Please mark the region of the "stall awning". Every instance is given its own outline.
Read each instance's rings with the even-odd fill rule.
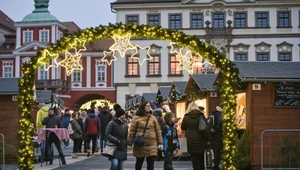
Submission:
[[[0,78],[0,95],[17,95],[19,91],[18,84],[18,82],[19,78]]]
[[[40,102],[38,103],[43,102],[43,103],[46,102],[51,102],[52,100],[52,91],[50,90],[36,90],[36,102]]]
[[[171,86],[160,86],[158,90],[158,93],[160,93],[163,99],[164,98],[168,98],[171,88]]]
[[[186,94],[190,89],[191,85],[192,87],[192,82],[195,82],[201,91],[214,91],[214,84],[218,76],[218,74],[196,74],[198,75],[193,75],[191,76],[185,89]]]
[[[186,86],[188,82],[186,81],[174,81],[173,84],[174,85],[176,90],[181,94],[183,94],[185,90]]]

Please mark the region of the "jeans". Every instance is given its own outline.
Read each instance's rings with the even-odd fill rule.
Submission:
[[[101,154],[103,151],[103,149],[106,145],[107,141],[105,137],[105,133],[102,133],[101,136],[100,140],[100,144]]]
[[[73,148],[73,153],[75,153],[79,152],[79,151],[81,148],[80,141],[81,143],[81,138],[75,138],[77,139],[73,139],[74,143]]]
[[[205,170],[204,161],[204,152],[200,154],[190,154],[191,156],[193,168],[195,170]]]
[[[110,170],[123,170],[123,165],[124,161],[122,160],[120,160],[116,158],[113,158],[109,161],[111,161],[111,165]]]
[[[90,150],[90,142],[92,139],[92,153],[96,152],[95,151],[95,150],[97,143],[97,134],[88,134],[86,135],[87,139],[87,144],[88,148],[86,149]]]
[[[153,156],[149,157],[146,158],[147,164],[147,170],[154,170],[154,163],[155,157]],[[143,163],[145,158],[136,158],[135,170],[141,170],[142,168]]]
[[[56,147],[59,154],[59,156],[64,164],[65,162],[65,158],[63,154],[63,152],[61,148],[60,141],[59,139],[54,132],[51,132],[49,135],[48,139],[47,137],[46,145],[47,151],[51,151],[52,142],[53,143],[54,143]],[[47,152],[48,157],[50,161],[50,164],[53,160],[53,156],[51,152]]]
[[[171,151],[164,151],[165,160],[164,161],[164,170],[174,170],[173,166],[172,161],[173,152]]]

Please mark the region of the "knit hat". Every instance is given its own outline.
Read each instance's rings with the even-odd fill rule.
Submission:
[[[124,110],[120,108],[121,109],[117,109],[116,112],[115,117],[119,118],[120,117],[125,114],[125,111]]]
[[[173,113],[171,112],[167,112],[164,117],[165,122],[167,122],[167,123],[171,120]]]

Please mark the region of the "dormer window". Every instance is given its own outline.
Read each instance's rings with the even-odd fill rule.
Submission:
[[[27,31],[23,31],[23,43],[29,43],[33,41],[33,30],[25,30]]]
[[[40,30],[39,33],[39,41],[43,43],[45,43],[49,42],[49,30],[47,30],[43,29],[45,30]]]

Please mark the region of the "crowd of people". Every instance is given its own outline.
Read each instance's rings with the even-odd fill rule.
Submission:
[[[49,108],[46,106],[41,107],[37,114],[36,125],[37,129],[44,128],[67,128],[74,143],[72,157],[75,158],[77,153],[85,153],[88,157],[93,156],[98,152],[102,153],[106,145],[110,143],[117,146],[116,152],[108,158],[111,163],[110,170],[122,170],[124,162],[127,158],[128,147],[132,148],[133,156],[136,157],[135,170],[141,170],[145,159],[147,164],[147,170],[154,170],[154,161],[164,160],[164,170],[173,170],[172,158],[180,149],[180,145],[177,132],[179,128],[184,131],[187,141],[187,151],[191,157],[193,168],[195,170],[205,170],[204,154],[207,147],[213,148],[214,154],[214,165],[213,170],[218,170],[221,158],[222,144],[222,108],[218,106],[210,115],[214,117],[213,122],[213,131],[202,132],[198,129],[200,118],[204,116],[204,107],[198,106],[194,101],[189,104],[180,126],[176,124],[178,120],[169,107],[168,98],[160,102],[160,107],[153,109],[151,103],[146,101],[142,102],[137,109],[131,108],[126,111],[118,104],[114,105],[111,111],[107,105],[101,108],[90,107],[92,109],[81,111],[75,110],[71,112],[67,109],[63,112],[57,108]],[[49,132],[48,137],[42,144],[50,151],[52,143],[54,143],[59,153],[60,158],[62,161],[62,165],[67,165],[61,147],[61,142],[54,133]],[[51,165],[53,162],[52,155],[48,151],[47,156]],[[69,140],[64,140],[62,143],[65,148],[69,147]],[[143,144],[138,144],[136,139],[138,136],[143,138]],[[205,120],[209,126],[211,120]],[[89,146],[92,142],[92,147]]]

